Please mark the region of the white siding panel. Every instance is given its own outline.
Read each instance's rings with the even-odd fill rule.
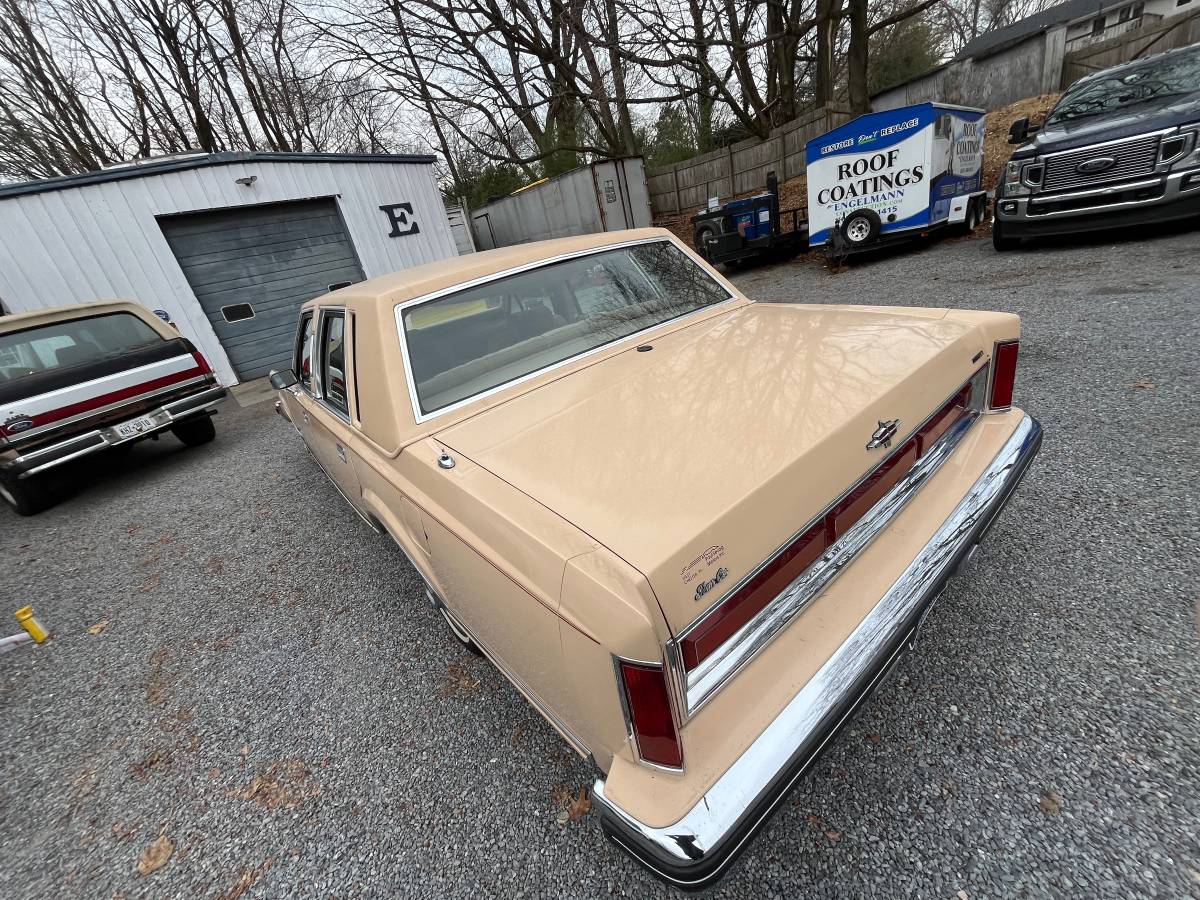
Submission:
[[[16,312],[63,304],[118,297],[137,301],[149,309],[163,308],[209,359],[222,382],[229,384],[236,380],[228,360],[161,231],[156,217],[181,213],[334,196],[367,278],[456,255],[455,244],[431,167],[425,163],[279,162],[257,160],[145,176],[0,199],[0,297],[7,309]],[[379,206],[410,202],[420,233],[389,239],[390,222]],[[236,184],[238,177],[257,176],[251,187]]]

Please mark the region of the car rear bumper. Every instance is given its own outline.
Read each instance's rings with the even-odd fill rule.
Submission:
[[[967,559],[1005,505],[1040,448],[1042,429],[1036,420],[1024,415],[1011,436],[954,509],[878,603],[807,684],[757,738],[676,823],[655,828],[638,820],[606,795],[604,779],[596,780],[593,793],[604,834],[660,877],[684,889],[697,890],[716,882],[826,745],[881,680],[916,633],[925,613],[962,562]]]
[[[1002,224],[1005,237],[1016,238],[1065,235],[1177,220],[1200,216],[1200,168],[1106,188],[1028,197],[1001,198],[996,202],[995,215]]]
[[[229,394],[227,388],[217,385],[132,417],[129,421],[147,418],[152,422],[151,427],[134,435],[122,436],[118,430],[124,422],[118,422],[70,437],[0,462],[0,472],[9,477],[23,478],[107,448],[141,439],[169,428],[181,420],[210,412]]]

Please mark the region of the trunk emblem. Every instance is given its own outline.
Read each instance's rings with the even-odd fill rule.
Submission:
[[[871,450],[882,447],[887,448],[891,447],[891,442],[897,431],[900,423],[900,419],[895,419],[890,421],[878,420],[878,427],[873,433],[870,440],[866,445],[866,449]]]
[[[720,567],[711,579],[703,581],[697,586],[695,594],[695,601],[698,601],[713,588],[726,579],[729,573],[727,568]]]
[[[1117,161],[1114,157],[1100,157],[1087,160],[1078,164],[1075,171],[1080,174],[1096,174],[1105,171],[1115,165]]]

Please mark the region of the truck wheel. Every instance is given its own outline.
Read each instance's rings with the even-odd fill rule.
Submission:
[[[53,498],[46,483],[36,478],[27,478],[22,480],[15,480],[0,479],[0,497],[20,516],[32,516],[53,504]]]
[[[1020,239],[1004,235],[1003,225],[1001,221],[993,215],[992,226],[992,240],[994,249],[998,252],[1006,252],[1014,250],[1018,248],[1020,244]]]
[[[719,232],[716,226],[711,223],[702,223],[695,228],[693,236],[693,242],[700,255],[708,260],[708,252],[706,244],[708,239],[716,237]]]
[[[176,424],[171,427],[171,431],[181,442],[190,447],[199,446],[212,441],[215,437],[215,426],[210,415],[202,415]]]
[[[861,247],[873,241],[879,236],[881,225],[878,215],[873,210],[860,210],[847,217],[842,224],[841,231],[847,242],[852,247]]]

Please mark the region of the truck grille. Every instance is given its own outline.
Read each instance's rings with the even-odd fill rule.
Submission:
[[[1098,185],[1153,174],[1157,159],[1160,137],[1156,134],[1136,137],[1125,141],[1087,147],[1052,155],[1046,158],[1042,191],[1053,191]],[[1099,172],[1091,173],[1076,171],[1080,165],[1087,162],[1111,157],[1116,162]]]

